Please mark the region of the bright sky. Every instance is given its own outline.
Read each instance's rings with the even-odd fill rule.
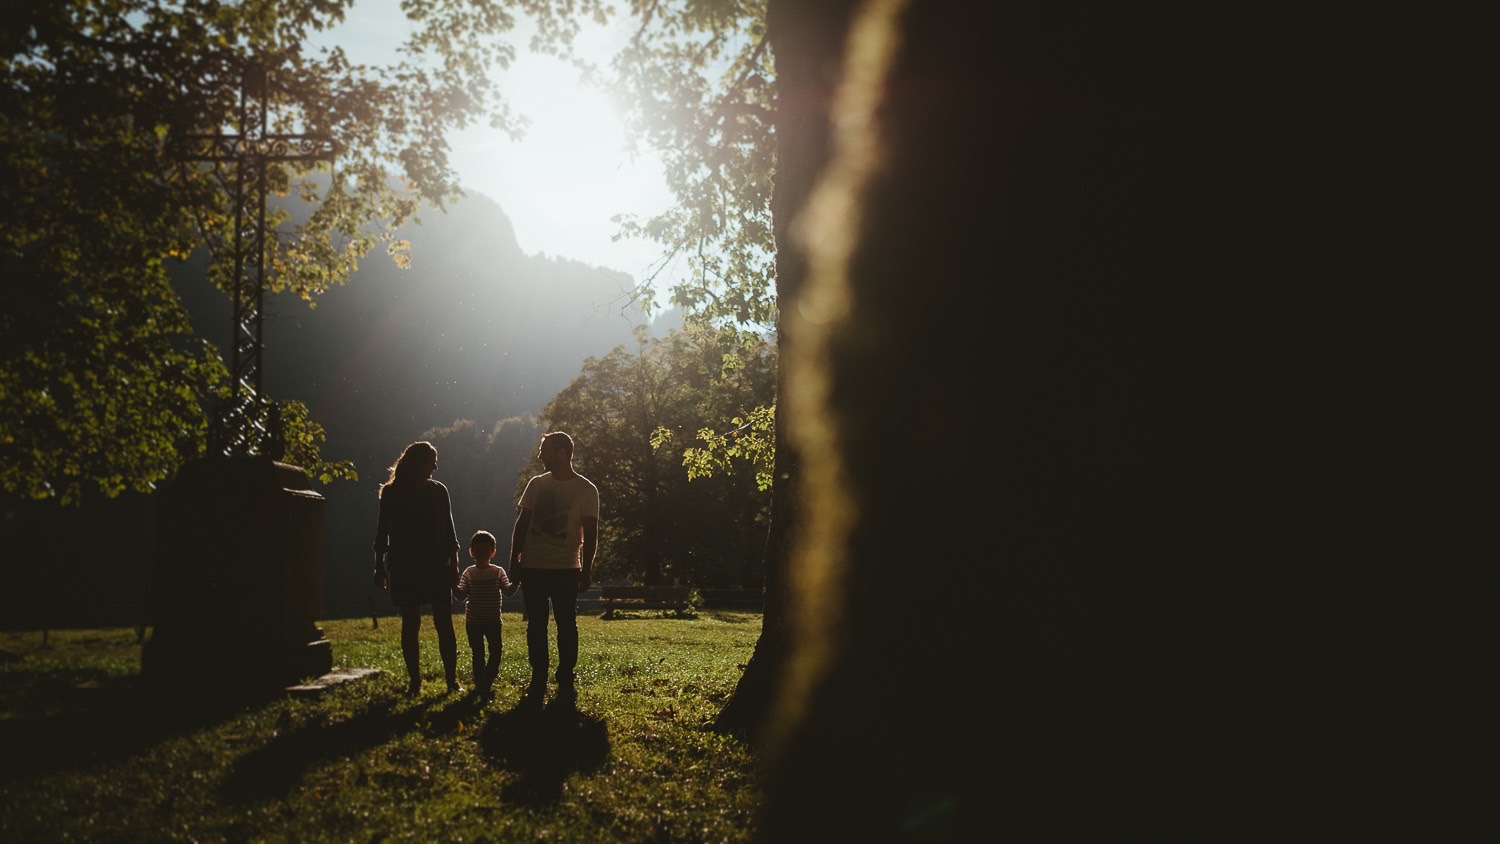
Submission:
[[[610,218],[623,212],[644,219],[666,210],[672,203],[658,158],[644,155],[632,161],[624,151],[624,134],[613,104],[601,93],[580,82],[576,71],[556,59],[527,52],[524,34],[515,36],[517,60],[498,76],[500,91],[509,99],[514,110],[531,120],[525,139],[514,143],[506,134],[482,124],[451,138],[453,166],[467,194],[482,194],[496,201],[511,219],[522,252],[570,259],[628,273],[638,281],[646,276],[661,254],[658,245],[640,240],[611,241],[617,227]],[[401,17],[396,0],[360,0],[336,38],[355,62],[390,62],[404,30],[389,25]],[[618,35],[598,28],[580,37],[579,48],[599,50],[601,63]]]

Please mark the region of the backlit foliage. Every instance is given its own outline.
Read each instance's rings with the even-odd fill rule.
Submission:
[[[768,326],[775,323],[774,248],[770,203],[775,154],[775,73],[765,33],[765,2],[705,2],[698,0],[665,3],[635,0],[628,5],[633,34],[625,48],[613,58],[607,76],[636,139],[662,155],[668,185],[678,200],[675,208],[650,220],[621,219],[623,234],[655,240],[665,248],[660,271],[643,282],[643,295],[667,286],[673,303],[713,319]],[[671,275],[681,265],[687,271]]]
[[[342,22],[354,0],[59,0],[46,3],[6,3],[0,48],[0,266],[8,298],[0,315],[0,485],[11,494],[76,502],[89,487],[111,496],[127,490],[146,491],[203,450],[208,424],[205,403],[222,392],[226,369],[212,348],[195,335],[169,281],[168,266],[206,245],[212,254],[208,278],[226,291],[234,289],[235,181],[242,174],[231,165],[193,160],[192,138],[243,131],[240,109],[244,80],[267,76],[254,101],[264,103],[267,132],[328,137],[339,151],[332,166],[312,161],[267,164],[264,176],[271,197],[264,286],[314,303],[319,294],[347,280],[364,256],[381,243],[397,265],[406,265],[408,246],[391,235],[425,204],[440,208],[460,193],[448,162],[447,131],[484,119],[515,134],[522,125],[490,82],[492,68],[509,64],[514,48],[501,37],[513,26],[512,9],[535,10],[545,37],[564,42],[594,4],[441,0],[401,3],[414,32],[396,63],[384,68],[354,65],[340,47],[313,48],[310,37]],[[322,430],[295,406],[287,407],[289,447],[316,478],[350,477],[352,466],[324,463],[317,454]],[[273,198],[296,198],[311,214],[295,220]]]

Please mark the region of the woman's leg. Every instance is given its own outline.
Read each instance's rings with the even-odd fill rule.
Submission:
[[[420,670],[419,636],[421,616],[421,605],[401,605],[400,610],[402,622],[400,639],[402,652],[409,679],[408,694],[416,694],[420,689],[422,680]]]
[[[445,602],[433,603],[433,620],[437,632],[439,652],[449,690],[456,690],[460,688],[456,678],[457,644],[451,616],[451,605]]]

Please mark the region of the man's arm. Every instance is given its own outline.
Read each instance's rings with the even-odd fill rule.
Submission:
[[[582,593],[588,589],[591,583],[591,574],[598,543],[598,537],[599,521],[597,517],[584,516],[582,520],[583,536],[583,543],[581,551],[581,570],[579,576],[578,592]]]
[[[531,509],[518,507],[518,514],[513,527],[509,557],[509,564],[513,577],[515,572],[523,548],[531,517]]]
[[[518,588],[518,583],[512,580],[508,575],[505,566],[497,566],[499,574],[498,580],[500,584],[502,594],[507,597],[514,595]]]

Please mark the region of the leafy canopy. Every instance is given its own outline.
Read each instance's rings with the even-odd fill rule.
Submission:
[[[775,102],[774,69],[765,29],[764,1],[728,2],[635,0],[628,5],[632,20],[631,37],[605,70],[581,62],[590,72],[599,74],[622,108],[634,144],[646,144],[661,154],[667,181],[677,200],[677,207],[646,221],[621,216],[621,236],[647,238],[664,246],[661,268],[676,266],[674,258],[687,258],[688,274],[674,279],[659,272],[643,280],[642,291],[649,302],[657,284],[669,286],[673,303],[705,319],[763,326],[775,324],[774,247],[770,201],[775,159]]]
[[[406,246],[391,235],[426,202],[440,209],[461,193],[448,163],[446,133],[480,119],[516,134],[523,126],[493,86],[491,69],[508,65],[514,49],[500,37],[514,26],[513,9],[536,15],[539,37],[565,44],[577,27],[576,12],[598,15],[597,3],[403,0],[412,31],[396,62],[384,68],[352,64],[339,46],[309,48],[310,36],[342,23],[354,0],[59,0],[47,3],[6,3],[0,53],[0,269],[10,281],[7,306],[0,313],[0,486],[12,494],[74,502],[90,487],[110,497],[128,489],[144,492],[202,451],[208,431],[206,403],[227,392],[225,367],[208,343],[195,336],[169,281],[168,266],[205,245],[211,250],[210,281],[233,292],[238,167],[193,159],[190,138],[243,132],[259,123],[240,112],[246,79],[266,81],[251,90],[269,133],[326,137],[339,150],[336,162],[269,161],[263,171],[273,196],[297,196],[313,210],[297,221],[273,201],[268,218],[263,285],[269,293],[290,291],[312,305],[319,294],[347,280],[362,258],[381,243],[399,264]],[[352,476],[352,465],[323,463],[316,450],[323,431],[293,402],[284,414],[292,456],[322,480]]]

